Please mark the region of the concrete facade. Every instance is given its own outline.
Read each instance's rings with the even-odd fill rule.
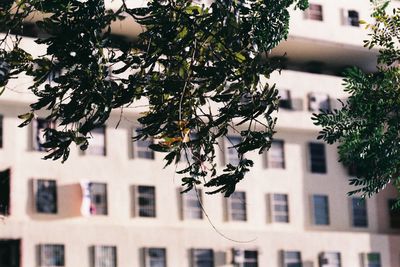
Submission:
[[[300,104],[296,110],[281,109],[277,114],[278,121],[276,138],[284,141],[284,169],[265,168],[265,155],[251,154],[247,155],[256,165],[236,190],[246,192],[246,221],[230,221],[227,200],[219,195],[205,195],[203,190],[202,198],[206,216],[198,220],[183,218],[179,176],[174,174],[175,165],[163,170],[162,154],[155,154],[154,159],[139,159],[134,152],[138,149],[130,140],[132,130],[138,126],[135,119],[140,109],[134,107],[125,111],[119,127],[115,128],[120,117],[118,111],[108,120],[105,132],[105,145],[106,155],[84,155],[74,146],[67,163],[40,160],[46,153],[32,150],[35,135],[33,126],[18,128],[20,121],[16,116],[29,111],[28,105],[33,99],[24,82],[11,82],[0,99],[0,113],[3,117],[3,145],[0,149],[0,171],[11,169],[9,214],[0,221],[0,240],[20,240],[20,267],[49,266],[40,262],[39,244],[64,244],[64,264],[56,266],[77,267],[94,267],[91,257],[91,246],[116,246],[116,267],[145,267],[146,257],[143,252],[143,248],[166,248],[166,267],[193,267],[191,249],[213,249],[214,267],[249,266],[275,267],[298,266],[310,267],[335,266],[321,263],[319,257],[323,252],[340,252],[341,267],[366,267],[371,266],[400,267],[400,230],[390,227],[388,200],[397,196],[391,188],[367,200],[368,227],[353,227],[351,199],[345,194],[352,189],[348,184],[347,170],[338,162],[336,147],[325,145],[326,173],[320,174],[310,172],[310,158],[309,143],[319,143],[316,139],[318,128],[312,124],[309,107],[309,93],[327,94],[331,100],[346,97],[342,89],[342,78],[332,75],[332,69],[354,64],[368,70],[373,68],[375,52],[362,49],[362,41],[368,37],[362,27],[343,25],[343,9],[359,11],[360,19],[367,20],[370,10],[369,1],[343,0],[330,1],[312,0],[312,4],[320,4],[323,9],[323,21],[307,20],[303,12],[294,10],[290,38],[272,53],[278,56],[283,50],[288,53],[289,60],[299,66],[310,61],[323,62],[327,69],[318,74],[303,71],[298,67],[273,74],[270,80],[283,90],[289,90],[291,99],[297,99]],[[83,215],[81,209],[83,196],[81,182],[85,180],[107,184],[107,215]],[[36,212],[34,183],[38,179],[51,179],[57,182],[57,214],[47,214]],[[137,186],[155,186],[156,217],[147,218],[138,216]],[[279,223],[272,220],[270,193],[288,194],[289,223]],[[325,225],[315,225],[312,195],[328,196],[329,223]],[[232,249],[257,251],[258,265],[234,265]],[[282,251],[300,251],[302,265],[284,265]],[[364,258],[367,253],[380,253],[380,265],[368,265]],[[35,54],[46,48],[33,45],[32,39],[24,38],[24,45],[35,48]],[[224,151],[218,151],[217,157],[221,164],[226,160]],[[107,267],[113,265],[97,265]]]

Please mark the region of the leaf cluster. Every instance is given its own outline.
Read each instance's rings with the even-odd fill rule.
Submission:
[[[325,111],[313,115],[314,123],[323,127],[318,138],[324,140],[330,144],[338,142],[339,160],[346,166],[356,171],[356,175],[350,180],[350,184],[359,187],[348,194],[359,194],[369,197],[382,190],[391,183],[399,190],[400,172],[400,137],[399,133],[400,115],[400,89],[399,85],[400,75],[400,69],[398,63],[400,50],[398,45],[400,34],[399,30],[400,16],[400,9],[394,9],[391,14],[387,13],[387,3],[376,6],[373,16],[375,23],[366,27],[372,30],[371,39],[365,42],[365,46],[371,49],[377,46],[379,50],[377,73],[365,73],[359,69],[355,68],[348,69],[345,73],[344,86],[346,92],[350,95],[341,110]]]
[[[20,7],[23,11],[21,19],[35,12],[47,13],[43,20],[36,22],[36,26],[46,34],[35,41],[48,47],[44,56],[34,57],[16,45],[12,51],[2,50],[4,60],[10,63],[15,75],[22,72],[33,77],[33,83],[29,88],[39,99],[31,105],[31,110],[22,126],[27,124],[33,118],[32,114],[40,110],[48,110],[48,119],[58,123],[57,129],[46,129],[46,146],[51,152],[46,158],[67,160],[71,143],[78,144],[83,151],[88,147],[90,131],[104,124],[114,109],[122,109],[128,107],[140,99],[148,99],[148,110],[137,119],[142,126],[134,141],[154,138],[159,141],[149,148],[166,154],[166,165],[178,162],[183,154],[188,166],[177,172],[186,176],[182,181],[187,190],[200,183],[213,189],[209,193],[223,192],[226,197],[233,193],[238,182],[242,179],[253,163],[244,157],[247,152],[257,150],[261,153],[270,147],[276,121],[272,113],[278,109],[278,93],[276,87],[262,82],[262,76],[267,78],[277,68],[268,57],[269,51],[288,35],[289,7],[294,4],[301,9],[307,8],[307,0],[281,0],[277,1],[247,0],[217,0],[209,6],[195,4],[186,0],[149,0],[147,7],[131,9],[124,2],[118,10],[105,10],[104,1],[92,0],[83,1],[67,0],[63,1],[27,1]],[[228,165],[222,171],[218,170],[215,160],[215,154],[221,138],[232,132],[241,136],[241,142],[233,147],[238,151],[239,161],[238,166]],[[135,41],[116,40],[111,34],[111,23],[130,16],[145,29]],[[11,17],[4,19],[9,23],[15,19],[9,11]],[[49,81],[56,71],[57,77]],[[7,7],[1,10],[7,13]]]

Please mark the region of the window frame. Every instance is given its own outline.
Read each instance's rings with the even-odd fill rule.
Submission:
[[[368,226],[368,211],[367,200],[363,198],[359,197],[353,197],[351,198],[350,199],[351,203],[352,221],[352,225],[353,227],[362,228],[367,228]],[[358,205],[362,202],[364,205],[362,206]],[[360,215],[361,212],[364,215]],[[360,221],[364,223],[359,223]]]
[[[3,216],[9,216],[11,213],[11,170],[9,169],[5,169],[1,171],[0,172],[0,189],[5,191],[0,191],[0,218]],[[5,186],[2,186],[4,182]],[[4,202],[4,203],[1,202],[5,201]]]
[[[266,168],[275,169],[285,169],[286,167],[285,154],[285,141],[281,139],[274,139],[272,141],[270,149],[265,153],[265,164]],[[279,157],[277,156],[279,153]]]
[[[0,114],[0,149],[2,149],[4,144],[3,145],[4,135],[4,118],[3,114]]]
[[[163,266],[166,267],[167,265],[167,252],[166,248],[158,247],[151,247],[147,248],[144,248],[144,255],[145,267],[152,267],[152,258],[151,251],[162,251],[163,253],[163,257],[160,259],[155,259],[159,261],[157,262],[162,262]],[[160,265],[155,265],[158,266]]]
[[[91,216],[96,215],[104,215],[104,216],[108,215],[108,188],[107,183],[97,182],[89,182],[89,190],[90,204],[90,208],[89,212]],[[97,203],[97,196],[95,195],[102,195],[100,194],[94,194],[92,186],[102,186],[104,187],[103,196],[100,197],[103,199],[102,203]],[[101,212],[96,211],[100,208]]]
[[[199,265],[198,262],[201,261],[207,261],[210,267],[214,267],[215,265],[215,258],[213,249],[198,248],[194,248],[192,249],[191,250],[191,259],[192,267],[199,267],[199,266],[203,267],[205,265]],[[203,259],[198,259],[195,254],[199,252],[205,252],[210,253],[209,257],[205,260]]]
[[[400,229],[400,208],[399,208],[396,210],[392,209],[393,205],[398,201],[395,199],[388,199],[388,203],[389,219],[389,224],[391,229]]]
[[[245,191],[236,191],[230,195],[230,197],[226,199],[227,203],[227,217],[229,221],[242,222],[246,222],[248,218],[247,208],[246,193]],[[244,207],[240,209],[240,210],[233,206],[239,206]]]
[[[151,185],[138,185],[134,186],[134,215],[135,217],[146,218],[156,218],[157,216],[157,202],[156,187]],[[152,198],[150,198],[150,204],[144,205],[140,205],[141,198],[151,196],[151,194],[149,193],[139,192],[140,190],[145,188],[153,190],[152,191]],[[145,213],[149,211],[150,209],[150,211],[149,215],[144,215]],[[149,199],[148,197],[147,200]]]
[[[323,174],[327,174],[328,170],[327,161],[327,154],[326,147],[324,143],[313,142],[309,142],[308,145],[308,151],[309,167],[309,171],[314,174],[318,174],[322,175]],[[319,149],[322,148],[322,153],[318,154],[315,153],[317,147],[319,151]]]
[[[283,250],[282,253],[282,263],[283,267],[289,267],[288,263],[289,264],[291,264],[290,267],[301,267],[303,266],[302,261],[301,251],[295,251]],[[288,254],[296,255],[296,257],[294,258],[290,258],[288,259],[287,255],[290,255]],[[293,265],[293,264],[298,264],[294,266]]]
[[[89,139],[89,144],[87,148],[84,152],[85,155],[96,156],[107,156],[107,129],[106,125],[103,125],[103,126],[93,129],[90,134],[91,134],[91,139]],[[99,137],[99,136],[103,139],[102,146],[98,145],[95,143],[90,144],[90,140],[95,140],[96,136]]]
[[[317,194],[313,194],[312,197],[312,219],[313,225],[318,226],[329,226],[331,222],[330,218],[329,199],[328,195]],[[317,213],[317,208],[320,209],[322,208],[317,206],[321,206],[321,203],[317,203],[316,202],[317,197],[319,199],[323,199],[324,201],[324,214],[323,218],[317,217],[320,212],[319,210]]]
[[[91,247],[91,263],[93,267],[105,267],[104,264],[103,265],[101,261],[106,260],[108,260],[104,258],[107,256],[107,257],[111,256],[111,262],[111,266],[106,266],[109,267],[118,267],[117,248],[116,246],[108,245],[95,245]],[[104,250],[109,250],[105,253]],[[105,255],[108,254],[110,255]],[[110,265],[110,264],[106,264],[109,265]]]
[[[316,21],[320,21],[320,22],[324,21],[324,18],[323,5],[314,3],[310,3],[308,8],[305,12],[305,18],[309,20]]]
[[[381,256],[379,252],[370,252],[368,253],[364,253],[363,256],[363,267],[382,267]],[[376,256],[378,261],[379,262],[371,262],[371,257]]]
[[[204,216],[202,206],[202,204],[198,202],[201,201],[202,203],[202,189],[198,189],[193,188],[193,189],[185,193],[181,193],[182,216],[183,220],[203,220]],[[190,205],[187,203],[198,203],[194,206]],[[195,216],[189,215],[191,214],[195,214]],[[196,192],[197,189],[197,193]]]
[[[360,12],[354,9],[343,9],[343,24],[347,26],[356,27],[360,27],[360,22],[359,24],[360,16]],[[350,14],[356,14],[356,16],[354,17]]]
[[[234,146],[238,144],[242,141],[241,137],[237,135],[227,135],[224,139],[224,147],[225,165],[230,164],[236,166],[239,164],[240,160],[240,156],[237,150],[238,149],[232,146]]]
[[[33,180],[33,184],[34,202],[35,212],[42,214],[57,214],[58,212],[58,202],[57,181],[53,179],[35,179]],[[38,202],[39,200],[40,195],[37,194],[46,194],[42,196],[44,197],[43,201],[49,201],[50,200],[45,198],[47,193],[52,195],[46,197],[52,197],[54,204],[53,202],[54,207],[50,210],[46,211],[46,208],[42,208],[39,206],[43,204]],[[42,193],[40,193],[41,187],[40,183],[44,183],[43,187],[46,187]],[[47,185],[47,187],[45,183],[49,184]],[[45,203],[48,204],[50,203]]]
[[[321,110],[331,110],[331,105],[330,101],[331,101],[329,94],[320,92],[312,92],[308,93],[308,110],[311,112],[318,112]],[[318,108],[313,107],[314,102],[318,107]]]
[[[341,253],[339,252],[321,252],[318,258],[319,262],[319,267],[341,267],[342,263],[341,262]],[[331,260],[333,255],[337,258],[333,260],[334,262],[329,261]],[[331,259],[328,258],[331,257]]]
[[[153,138],[149,138],[145,140],[140,140],[132,141],[131,150],[131,156],[133,159],[137,159],[154,160],[155,158],[155,154],[153,150],[148,147],[152,144],[154,144],[154,140]],[[140,130],[140,128],[136,127],[131,129],[131,132],[132,138],[135,137]]]
[[[257,267],[259,266],[258,259],[258,250],[244,250],[244,262],[243,267]],[[250,255],[251,253],[255,253],[255,258],[253,257],[249,257],[249,253]]]
[[[61,267],[65,266],[65,248],[64,244],[40,244],[39,247],[39,266],[42,267]],[[60,263],[52,264],[47,261],[57,261],[53,259],[48,259],[48,257],[54,257],[57,256],[61,257],[61,261]],[[55,250],[59,249],[61,253],[59,254],[61,255],[55,255],[57,251]],[[48,254],[49,252],[50,256],[45,254]],[[46,250],[51,250],[49,251]]]
[[[33,120],[32,121],[32,146],[31,146],[33,151],[42,152],[47,152],[50,150],[48,149],[43,147],[43,145],[46,141],[45,132],[45,128],[54,129],[56,128],[56,123],[53,121],[43,118],[37,118]],[[39,127],[42,125],[43,123],[43,127]]]
[[[293,110],[293,106],[291,94],[291,91],[287,89],[278,89],[278,96],[280,97],[279,102],[279,108],[286,110]]]
[[[276,223],[281,223],[286,224],[290,223],[290,216],[289,199],[289,195],[285,193],[271,193],[269,194],[270,202],[271,218],[271,222]],[[287,211],[280,211],[275,209],[276,206],[287,207]],[[287,199],[285,200],[277,200],[276,201],[275,196],[283,196]],[[283,221],[277,219],[277,217],[286,217],[287,219]]]

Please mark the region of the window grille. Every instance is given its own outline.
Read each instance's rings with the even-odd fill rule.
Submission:
[[[245,192],[237,191],[236,191],[227,199],[228,203],[228,219],[234,221],[245,221],[247,220],[246,201],[246,196]]]
[[[137,186],[136,189],[136,215],[140,217],[156,217],[156,206],[155,191],[155,187],[153,186]]]
[[[39,245],[39,253],[40,257],[39,261],[40,263],[40,267],[48,267],[61,266],[65,266],[64,251],[64,245],[54,244],[42,244],[44,245]]]

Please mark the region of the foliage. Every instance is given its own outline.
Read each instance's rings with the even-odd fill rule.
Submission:
[[[278,93],[275,87],[261,82],[261,76],[267,77],[277,68],[267,55],[280,41],[287,37],[289,16],[288,8],[293,5],[304,10],[307,6],[307,0],[217,0],[211,6],[199,5],[186,0],[152,0],[144,8],[129,9],[124,2],[118,10],[106,10],[104,1],[92,0],[80,1],[74,0],[52,1],[42,0],[19,0],[12,6],[3,1],[0,7],[1,28],[7,33],[21,31],[24,19],[36,12],[46,13],[45,18],[35,23],[44,36],[36,39],[37,44],[47,44],[47,54],[35,57],[20,48],[18,36],[8,34],[0,45],[0,57],[11,66],[10,78],[17,78],[20,72],[33,77],[33,83],[29,88],[39,99],[30,106],[32,111],[20,117],[25,119],[21,126],[28,124],[38,110],[49,110],[48,119],[58,122],[58,128],[45,130],[46,146],[51,151],[45,158],[67,160],[72,142],[85,151],[90,141],[90,131],[104,124],[113,110],[127,108],[140,99],[148,99],[148,110],[140,115],[141,130],[134,140],[153,138],[160,141],[150,147],[156,151],[165,152],[166,165],[179,161],[182,154],[187,159],[188,167],[177,172],[185,175],[183,185],[190,189],[196,184],[204,183],[212,189],[210,193],[221,192],[228,196],[234,191],[237,184],[253,164],[242,155],[255,149],[261,153],[270,147],[276,119],[271,115],[277,108]],[[240,159],[238,166],[229,165],[219,174],[215,161],[215,150],[218,143],[229,132],[239,133],[243,140],[233,147],[238,151]],[[110,25],[113,21],[122,20],[130,15],[145,29],[134,42],[113,38]],[[48,78],[55,71],[62,72],[51,83]],[[13,49],[6,49],[12,40]],[[112,69],[112,76],[108,75],[108,69]]]
[[[343,106],[341,110],[325,111],[318,115],[314,114],[315,124],[324,126],[318,138],[324,140],[330,144],[339,142],[339,160],[349,167],[356,171],[356,176],[350,180],[350,184],[359,187],[348,194],[360,194],[364,196],[371,196],[385,188],[388,184],[392,184],[400,191],[400,137],[399,133],[400,117],[400,70],[399,66],[400,52],[399,44],[400,30],[400,9],[395,9],[387,13],[388,1],[376,3],[372,16],[376,23],[366,25],[366,29],[371,29],[371,39],[365,42],[364,46],[370,48],[379,48],[378,64],[376,73],[365,73],[355,67],[346,71],[344,82],[345,90],[349,95],[347,102]]]

